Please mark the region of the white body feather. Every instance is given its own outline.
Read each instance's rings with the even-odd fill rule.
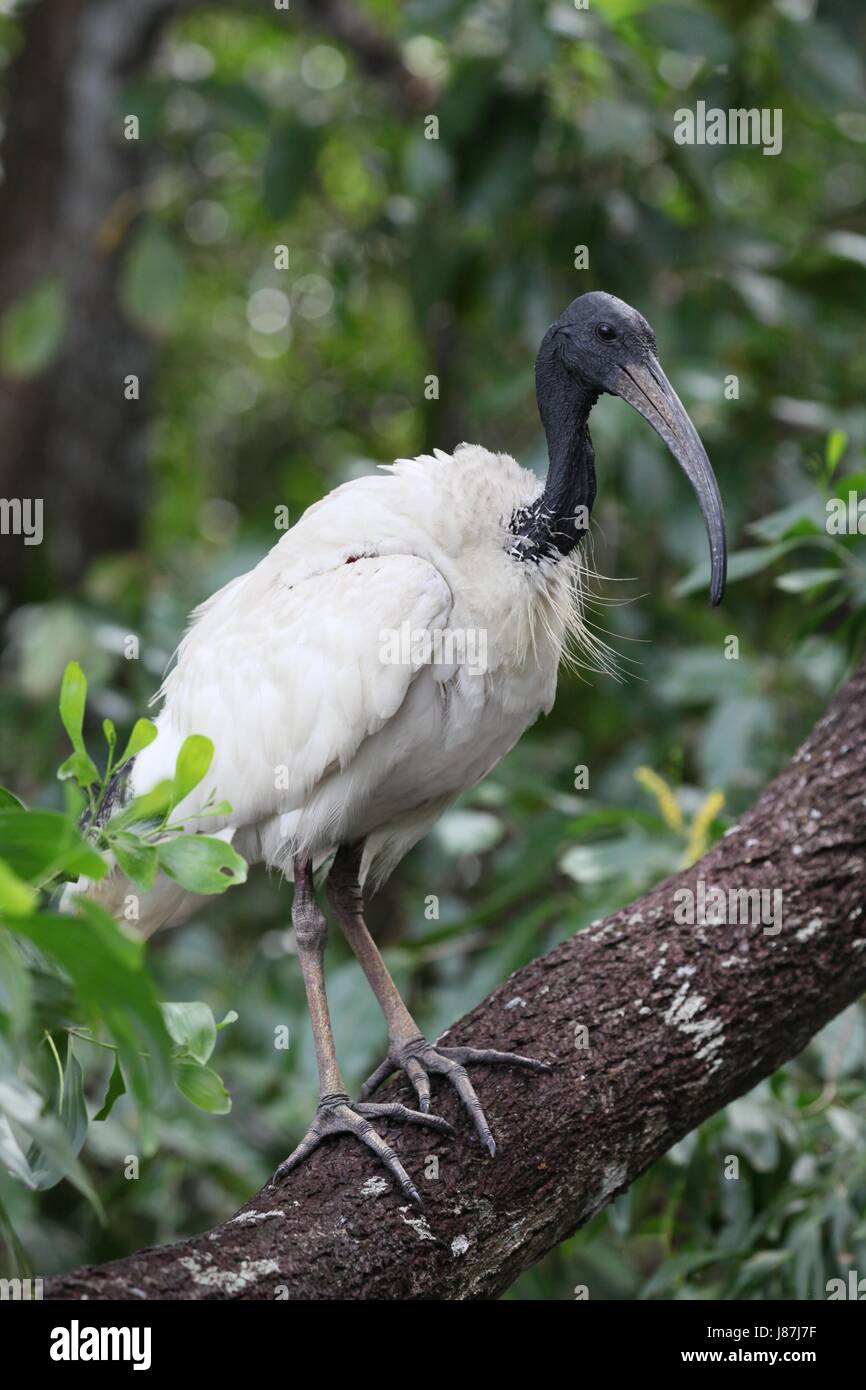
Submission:
[[[290,875],[292,854],[304,848],[321,861],[341,843],[366,840],[363,873],[380,882],[457,796],[480,780],[554,700],[559,662],[568,636],[580,635],[579,552],[556,564],[522,563],[511,554],[510,516],[540,495],[541,483],[509,457],[464,444],[452,455],[421,456],[341,486],[308,510],[251,572],[232,581],[198,609],[163,687],[157,739],[135,761],[131,790],[139,795],[172,773],[179,746],[190,733],[206,734],[216,746],[210,773],[180,810],[187,827],[221,831],[250,863],[263,861]],[[384,638],[407,625],[409,631],[470,633],[487,645],[484,673],[457,662],[383,661]],[[142,931],[174,923],[189,915],[197,900],[163,880],[142,903]],[[232,804],[231,817],[196,821],[195,815],[210,792]],[[98,889],[115,910],[125,890],[116,873]]]

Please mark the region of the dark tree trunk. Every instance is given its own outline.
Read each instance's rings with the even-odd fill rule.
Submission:
[[[121,96],[125,79],[148,60],[162,25],[182,5],[166,0],[41,0],[23,12],[24,46],[12,70],[3,153],[5,177],[0,198],[0,315],[48,275],[61,276],[67,303],[67,326],[58,356],[43,372],[24,378],[0,374],[0,495],[44,500],[46,548],[62,582],[74,582],[94,554],[135,544],[145,501],[145,400],[150,350],[117,303],[117,278],[128,227],[141,208],[140,189],[144,173],[140,142],[123,138]],[[16,601],[45,559],[18,538],[5,537],[0,552],[0,582]],[[142,399],[125,400],[122,380],[130,373],[140,378]]]
[[[534,1053],[556,1063],[549,1076],[478,1069],[477,1083],[501,1147],[494,1161],[481,1152],[449,1090],[436,1094],[436,1109],[458,1125],[458,1137],[434,1145],[422,1130],[384,1128],[426,1199],[423,1213],[406,1205],[360,1145],[343,1140],[326,1144],[278,1190],[263,1189],[235,1218],[206,1235],[46,1280],[46,1297],[57,1299],[484,1299],[496,1296],[533,1262],[591,1217],[701,1121],[796,1055],[819,1028],[866,989],[866,664],[835,700],[787,769],[768,787],[754,809],[696,865],[519,971],[450,1031],[449,1041]],[[780,890],[782,926],[776,934],[758,925],[680,925],[675,918],[678,889],[697,891],[698,881],[725,890]],[[386,1093],[412,1104],[409,1086],[392,1082]],[[439,1179],[429,1177],[431,1153],[439,1157]]]
[[[45,549],[24,545],[22,537],[3,537],[0,547],[0,584],[13,604],[46,585],[45,550],[62,583],[76,582],[93,555],[136,545],[147,496],[146,424],[150,347],[124,315],[117,294],[118,272],[129,225],[140,211],[145,159],[138,141],[123,139],[120,99],[126,79],[147,62],[164,25],[178,13],[201,7],[206,0],[39,0],[23,12],[24,45],[12,72],[2,156],[6,172],[0,193],[0,315],[48,275],[61,275],[68,301],[68,326],[59,357],[37,376],[18,378],[0,374],[0,497],[44,499]],[[361,69],[373,80],[387,85],[400,104],[415,109],[428,98],[428,85],[406,70],[398,47],[347,0],[300,0],[296,14],[264,7],[274,21],[321,31],[351,49]],[[127,375],[139,376],[140,400],[125,400],[123,382]],[[263,10],[256,0],[228,0],[227,8]]]

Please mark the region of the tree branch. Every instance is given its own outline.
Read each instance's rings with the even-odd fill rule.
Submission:
[[[865,860],[866,856],[866,664],[840,693],[787,769],[768,787],[753,810],[696,865],[516,973],[450,1031],[449,1040],[543,1055],[557,1064],[548,1076],[478,1069],[478,1086],[501,1147],[495,1161],[482,1153],[449,1090],[437,1093],[437,1109],[458,1125],[458,1137],[433,1144],[425,1131],[383,1127],[424,1193],[424,1212],[405,1205],[362,1147],[341,1140],[324,1146],[279,1190],[262,1189],[237,1216],[206,1235],[46,1280],[46,1297],[57,1299],[476,1299],[496,1297],[524,1270],[622,1191],[689,1130],[797,1054],[813,1034],[866,988]],[[782,927],[677,923],[678,889],[697,891],[700,882],[725,890],[779,890]],[[411,1104],[409,1086],[395,1082],[385,1090]]]

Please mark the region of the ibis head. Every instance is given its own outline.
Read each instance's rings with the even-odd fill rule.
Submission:
[[[564,431],[579,445],[579,436],[568,421],[582,418],[584,426],[590,408],[602,392],[623,398],[649,422],[681,466],[695,491],[706,525],[710,548],[711,570],[710,601],[716,607],[723,595],[726,577],[726,533],[723,506],[714,472],[696,429],[659,362],[655,335],[646,318],[625,302],[604,292],[589,292],[574,300],[546,333],[536,364],[537,394],[549,445],[555,445],[555,436]],[[579,448],[570,450],[572,462],[585,471]],[[550,447],[552,467],[556,462],[556,447]],[[594,498],[594,470],[591,479],[591,493]]]

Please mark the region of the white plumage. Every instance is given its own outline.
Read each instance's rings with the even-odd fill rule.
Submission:
[[[230,582],[197,610],[162,690],[157,740],[139,755],[130,782],[138,795],[172,774],[179,746],[191,733],[206,734],[216,747],[211,771],[179,811],[189,829],[198,828],[193,816],[212,789],[234,809],[227,821],[202,820],[201,829],[232,828],[232,844],[251,864],[263,861],[291,875],[292,857],[307,849],[320,861],[343,843],[365,839],[363,874],[381,882],[452,801],[486,774],[554,698],[562,646],[578,621],[578,551],[557,565],[517,566],[509,554],[507,525],[514,512],[539,497],[543,484],[509,457],[464,444],[453,453],[397,461],[381,473],[347,482],[310,508],[252,571]],[[388,633],[480,633],[486,670],[464,664],[425,663],[388,660]],[[142,904],[141,928],[148,932],[186,916],[196,904],[173,885],[161,884]]]

